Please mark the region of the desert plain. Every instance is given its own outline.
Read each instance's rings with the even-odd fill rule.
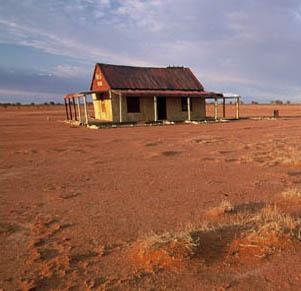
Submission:
[[[0,289],[5,290],[240,290],[301,290],[301,105],[241,105],[241,116],[271,116],[274,109],[280,110],[281,119],[247,119],[220,123],[116,128],[96,130],[64,124],[64,106],[27,106],[0,108]],[[226,114],[234,115],[234,104]],[[213,113],[213,107],[208,105],[208,114]]]

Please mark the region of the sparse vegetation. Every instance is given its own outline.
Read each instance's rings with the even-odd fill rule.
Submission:
[[[260,211],[255,217],[254,219],[256,226],[256,231],[258,235],[262,236],[273,233],[279,236],[286,235],[292,236],[292,237],[296,236],[300,240],[299,234],[299,230],[301,227],[301,218],[294,218],[288,214],[284,213],[275,205],[268,205]]]
[[[242,158],[242,160],[248,162],[252,161],[257,162],[266,167],[270,167],[278,165],[294,166],[298,166],[301,162],[301,149],[298,140],[290,137],[286,138],[276,139],[269,139],[263,142],[257,142],[253,144],[249,144],[248,147],[252,149],[248,151],[246,156]]]
[[[231,203],[231,202],[227,200],[223,200],[218,206],[211,209],[206,212],[207,216],[212,217],[216,216],[217,217],[226,213],[230,213],[230,212],[234,211],[234,207]]]
[[[283,103],[283,101],[281,100],[273,100],[272,99],[271,104],[280,105],[284,104]]]
[[[289,189],[281,193],[282,197],[284,198],[293,199],[291,198],[296,198],[301,199],[301,190],[297,188],[292,188],[290,189]]]
[[[146,270],[153,271],[154,269],[163,267],[170,268],[178,268],[188,259],[194,256],[199,246],[200,242],[196,233],[201,232],[214,231],[215,227],[205,222],[197,226],[198,225],[188,225],[183,230],[172,232],[166,232],[160,235],[153,233],[143,238],[132,246],[132,257],[136,263],[143,266]]]
[[[141,265],[147,270],[153,270],[157,268],[177,268],[183,266],[188,260],[196,258],[207,257],[212,259],[213,253],[217,253],[221,257],[228,257],[228,259],[239,258],[247,258],[250,260],[261,258],[271,255],[279,249],[285,248],[295,240],[301,240],[301,218],[297,217],[293,217],[287,213],[283,212],[274,204],[269,204],[262,208],[254,212],[251,207],[239,210],[239,206],[235,207],[228,201],[222,201],[219,206],[213,208],[206,212],[209,220],[200,224],[192,224],[179,231],[171,232],[166,232],[160,235],[154,234],[147,236],[135,243],[132,249],[135,262]],[[211,219],[209,213],[217,213],[225,216],[218,221]],[[206,252],[200,252],[205,246]]]

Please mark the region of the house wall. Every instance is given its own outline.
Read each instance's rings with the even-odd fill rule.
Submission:
[[[122,95],[122,121],[125,122],[138,122],[142,121],[146,122],[153,121],[154,119],[154,107],[153,98],[149,97],[140,97],[140,112],[138,113],[128,113],[127,110],[127,104],[126,97]],[[113,121],[115,122],[119,122],[120,117],[119,110],[119,95],[115,94],[112,94]]]
[[[97,95],[96,94],[92,94],[93,106],[94,106],[95,118],[99,120],[106,121],[113,121],[112,106],[112,100],[110,99],[105,99],[103,100],[97,99]]]
[[[183,121],[188,120],[188,111],[184,112],[182,111],[182,107],[181,98],[169,97],[166,98],[167,114],[167,119],[170,121]],[[192,110],[190,116],[191,116],[191,120],[197,120],[204,119],[205,117],[205,100],[202,98],[190,98],[190,102],[192,106]]]
[[[112,93],[111,98],[112,99],[96,100],[96,94],[92,94],[95,113],[95,118],[101,120],[106,121],[119,122],[120,118],[119,103],[119,95]],[[153,98],[149,97],[140,97],[140,113],[127,113],[127,106],[126,97],[122,95],[122,122],[147,122],[154,121],[154,102]],[[167,116],[167,120],[172,121],[184,121],[188,119],[188,112],[182,112],[181,98],[171,97],[166,97]],[[191,98],[190,101],[192,105],[191,120],[200,120],[206,117],[205,111],[206,109],[205,104],[205,100],[201,98]]]

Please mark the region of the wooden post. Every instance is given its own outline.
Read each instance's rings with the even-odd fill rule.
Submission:
[[[78,114],[78,119],[81,124],[82,121],[81,116],[80,101],[80,97],[77,97],[76,101],[77,100]]]
[[[73,120],[72,114],[71,101],[69,97],[68,99],[69,110],[70,116],[70,120]]]
[[[86,95],[83,96],[84,103],[84,107],[85,117],[85,122],[87,126],[88,124],[88,115],[87,108]]]
[[[191,106],[190,101],[190,97],[187,97],[187,105],[188,117],[188,121],[191,121],[191,107],[190,104]]]
[[[225,97],[223,97],[223,118],[227,117],[226,116],[226,103],[225,105],[226,101],[225,103]]]
[[[122,122],[122,95],[123,94],[119,93],[119,120],[121,124]]]
[[[238,120],[240,117],[240,111],[239,113],[240,107],[240,97],[237,97],[236,100],[236,119]]]
[[[206,98],[204,98],[204,118],[205,120],[207,115],[206,112],[206,106],[207,108],[206,103]],[[201,99],[201,105],[202,103],[202,97]]]
[[[214,117],[216,121],[218,118],[218,101],[217,97],[215,97],[214,110]]]
[[[69,120],[68,107],[66,99],[64,98],[65,107],[67,120]]]
[[[158,97],[154,96],[154,121],[157,122],[158,121],[157,106],[157,98]]]
[[[74,110],[74,115],[76,122],[77,120],[77,113],[76,109],[75,100],[73,96],[72,99]]]

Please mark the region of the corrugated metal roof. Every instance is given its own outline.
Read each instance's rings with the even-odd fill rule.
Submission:
[[[204,89],[202,85],[189,68],[179,67],[156,68],[144,67],[138,67],[126,66],[103,64],[97,64],[101,70],[112,89],[151,90],[164,90],[203,91]]]

